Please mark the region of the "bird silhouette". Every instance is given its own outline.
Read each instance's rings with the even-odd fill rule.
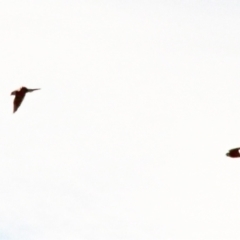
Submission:
[[[23,87],[19,88],[19,89],[12,92],[11,95],[15,95],[14,101],[13,104],[13,113],[15,113],[21,104],[26,94],[26,93],[35,91],[36,90],[40,90],[40,88],[34,89],[29,89],[25,87]]]
[[[235,158],[240,157],[240,148],[235,148],[230,150],[228,151],[230,152],[226,153],[226,156],[233,158]]]

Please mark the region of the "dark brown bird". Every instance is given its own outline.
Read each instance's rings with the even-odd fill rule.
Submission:
[[[229,150],[229,152],[225,155],[232,158],[235,158],[240,157],[240,148],[237,148],[233,149]]]
[[[34,89],[29,89],[25,87],[21,87],[21,88],[12,92],[11,95],[15,95],[14,101],[13,104],[13,113],[15,113],[21,104],[24,98],[26,93],[35,91],[36,90],[40,90],[40,88]]]

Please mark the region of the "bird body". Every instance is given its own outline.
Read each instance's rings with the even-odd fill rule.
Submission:
[[[15,113],[21,104],[26,94],[26,93],[35,91],[36,90],[40,90],[39,88],[35,89],[29,89],[25,87],[23,87],[19,88],[19,89],[12,92],[12,93],[10,94],[15,96],[13,104],[13,113]]]
[[[229,152],[225,155],[232,158],[235,158],[240,157],[240,148],[236,148],[229,150]]]

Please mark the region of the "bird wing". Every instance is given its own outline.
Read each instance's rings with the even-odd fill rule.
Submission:
[[[37,89],[28,89],[28,92],[32,92],[38,90],[40,90],[40,88],[35,88]]]
[[[13,113],[15,113],[21,104],[25,96],[25,95],[16,94],[15,96],[13,106],[14,104],[13,109]]]

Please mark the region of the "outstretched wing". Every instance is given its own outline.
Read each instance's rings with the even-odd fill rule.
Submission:
[[[38,90],[40,90],[40,88],[35,88],[37,89],[27,89],[27,92],[32,92]]]
[[[25,96],[25,95],[16,94],[14,99],[13,106],[13,113],[15,113],[21,104]]]

